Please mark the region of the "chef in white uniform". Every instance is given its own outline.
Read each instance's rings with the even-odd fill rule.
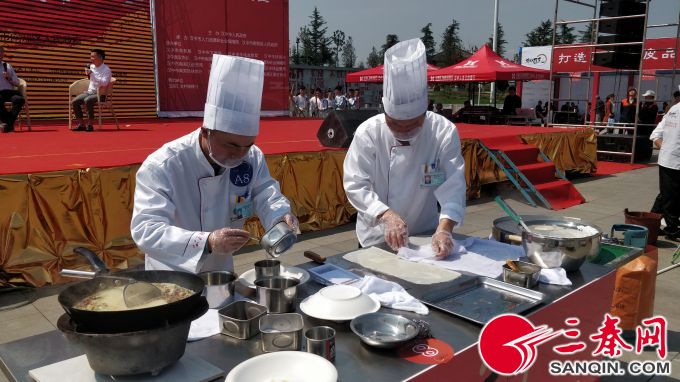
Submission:
[[[256,60],[215,54],[213,58],[202,127],[191,133],[166,144],[147,158],[137,172],[131,231],[133,239],[146,254],[145,263],[147,270],[177,270],[195,273],[210,270],[233,270],[232,254],[248,241],[249,233],[241,229],[246,219],[256,213],[266,230],[281,221],[286,221],[293,230],[297,231],[297,219],[291,214],[289,201],[282,195],[278,182],[271,177],[262,151],[253,144],[258,133],[264,73],[264,62]]]
[[[360,246],[369,246],[385,242],[394,250],[407,245],[409,232],[416,233],[435,230],[432,239],[432,249],[438,257],[444,257],[453,251],[452,229],[456,226],[462,224],[465,206],[466,188],[464,165],[459,138],[455,125],[441,115],[427,111],[428,100],[425,47],[418,38],[398,43],[385,52],[384,63],[383,101],[385,112],[367,120],[358,127],[344,162],[344,187],[349,200],[358,211],[356,230]]]
[[[660,149],[658,157],[660,188],[663,215],[666,225],[662,232],[668,239],[676,240],[680,240],[680,126],[680,103],[671,107],[651,134],[650,138],[658,149]]]

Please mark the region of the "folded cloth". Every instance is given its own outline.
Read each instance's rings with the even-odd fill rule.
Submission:
[[[418,300],[412,296],[400,285],[394,282],[378,278],[377,276],[368,275],[350,285],[360,288],[364,294],[366,294],[375,300],[379,301],[382,306],[399,310],[411,311],[426,316],[429,312],[428,308]]]
[[[571,286],[572,282],[568,278],[564,269],[560,267],[561,268],[556,268],[542,269],[539,276],[539,282],[549,284]]]
[[[454,249],[452,254],[442,259],[437,259],[429,244],[409,248],[405,247],[400,248],[397,255],[406,260],[426,263],[456,271],[465,271],[474,274],[495,278],[501,275],[502,271],[502,267],[506,259],[515,259],[524,256],[524,250],[520,247],[502,243],[495,241],[471,237],[464,240],[456,240],[454,243]]]
[[[209,309],[206,313],[192,322],[189,330],[188,341],[194,341],[209,337],[214,335],[220,333],[220,327],[218,309]]]

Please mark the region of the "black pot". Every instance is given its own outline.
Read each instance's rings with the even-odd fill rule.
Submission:
[[[101,333],[84,331],[77,327],[67,314],[62,315],[58,321],[57,326],[69,340],[82,346],[91,368],[97,373],[106,375],[119,376],[149,373],[155,376],[160,373],[162,369],[178,361],[184,354],[189,331],[192,320],[202,316],[208,309],[208,303],[203,299],[199,306],[189,311],[185,311],[183,317],[177,321],[148,330],[113,333]]]

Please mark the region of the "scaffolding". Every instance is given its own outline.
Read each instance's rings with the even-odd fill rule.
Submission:
[[[592,65],[594,57],[598,48],[608,48],[624,46],[640,46],[641,55],[639,64],[637,69],[618,69],[616,75],[627,73],[632,74],[637,73],[637,92],[641,90],[643,77],[655,77],[656,94],[658,94],[659,78],[667,75],[657,73],[656,69],[651,73],[645,73],[643,66],[645,52],[667,49],[646,49],[647,33],[648,29],[657,28],[668,28],[675,27],[675,45],[672,50],[674,55],[671,77],[671,91],[675,86],[677,54],[680,43],[680,11],[676,23],[656,24],[652,25],[648,24],[648,19],[651,0],[638,0],[638,3],[645,4],[645,14],[605,17],[598,15],[598,11],[605,0],[561,0],[593,9],[593,18],[563,21],[558,21],[558,13],[560,0],[555,0],[552,40],[553,57],[556,51],[571,48],[588,48],[590,56],[588,63],[588,70],[585,77],[579,76],[579,80],[588,80],[588,99],[573,99],[572,94],[572,82],[575,78],[572,74],[567,75],[555,73],[553,65],[554,58],[550,59],[550,81],[549,88],[548,119],[550,126],[559,127],[579,127],[588,126],[594,128],[598,134],[598,139],[603,140],[629,139],[633,142],[620,150],[606,150],[598,148],[598,158],[629,157],[630,163],[634,163],[639,132],[638,128],[642,126],[652,130],[655,124],[639,124],[639,116],[641,100],[639,92],[636,97],[635,114],[633,123],[610,123],[602,121],[594,121],[596,105],[594,101],[585,112],[590,116],[587,123],[554,123],[555,114],[562,112],[553,108],[555,102],[568,101],[584,101],[589,105],[593,92],[593,74]],[[597,44],[600,21],[635,19],[644,18],[644,26],[642,36],[642,41],[606,43]],[[557,28],[561,25],[592,23],[590,44],[571,44],[557,45]],[[569,93],[567,98],[554,97],[554,82],[556,78],[559,82],[564,77],[569,78]],[[654,102],[660,102],[657,98]]]

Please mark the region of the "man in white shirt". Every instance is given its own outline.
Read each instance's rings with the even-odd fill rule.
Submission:
[[[308,98],[306,94],[306,89],[303,85],[299,90],[299,94],[294,97],[295,115],[299,117],[303,117],[307,116],[307,111],[309,108],[309,102]]]
[[[342,92],[342,86],[338,85],[335,89],[334,108],[336,110],[344,110],[348,108],[347,100],[345,96]]]
[[[293,230],[297,231],[298,221],[291,213],[289,200],[281,193],[278,182],[271,177],[263,153],[254,143],[259,132],[261,100],[264,77],[264,65],[262,61],[239,57],[214,54],[212,64],[202,127],[186,135],[166,144],[147,158],[137,172],[131,233],[136,243],[146,254],[145,263],[147,270],[177,270],[195,273],[216,270],[233,270],[233,253],[249,240],[249,233],[242,229],[245,221],[256,214],[266,231],[282,220]]]
[[[90,55],[90,63],[84,72],[89,77],[90,83],[87,91],[73,99],[72,104],[78,125],[75,131],[93,131],[94,110],[94,106],[97,102],[97,90],[101,96],[99,101],[103,103],[106,99],[106,90],[110,83],[112,77],[112,73],[110,69],[104,62],[105,58],[105,54],[104,50],[98,49],[92,49]],[[87,126],[84,121],[82,109],[83,103],[87,106],[87,115],[88,113]]]
[[[678,240],[680,236],[680,116],[680,104],[676,104],[671,107],[651,134],[650,137],[656,147],[660,149],[658,159],[660,192],[661,194],[661,208],[666,225],[662,232],[668,239]]]
[[[322,96],[320,88],[316,88],[314,95],[309,101],[310,116],[315,117],[324,117],[327,107],[327,103]]]
[[[431,242],[433,252],[439,257],[445,257],[453,252],[452,229],[463,222],[466,195],[465,166],[458,134],[455,125],[442,116],[428,111],[425,47],[418,38],[398,43],[385,52],[384,64],[383,102],[385,113],[377,115],[363,122],[357,129],[344,161],[343,185],[348,199],[358,211],[356,230],[360,245],[365,247],[385,242],[394,250],[407,245],[409,232],[416,233],[434,230]]]
[[[20,82],[14,69],[8,62],[4,61],[4,47],[0,46],[0,61],[2,64],[0,68],[0,117],[2,132],[6,133],[14,130],[13,126],[25,102],[24,98],[21,95],[15,88]],[[12,109],[8,112],[4,106],[5,102],[12,102]]]

